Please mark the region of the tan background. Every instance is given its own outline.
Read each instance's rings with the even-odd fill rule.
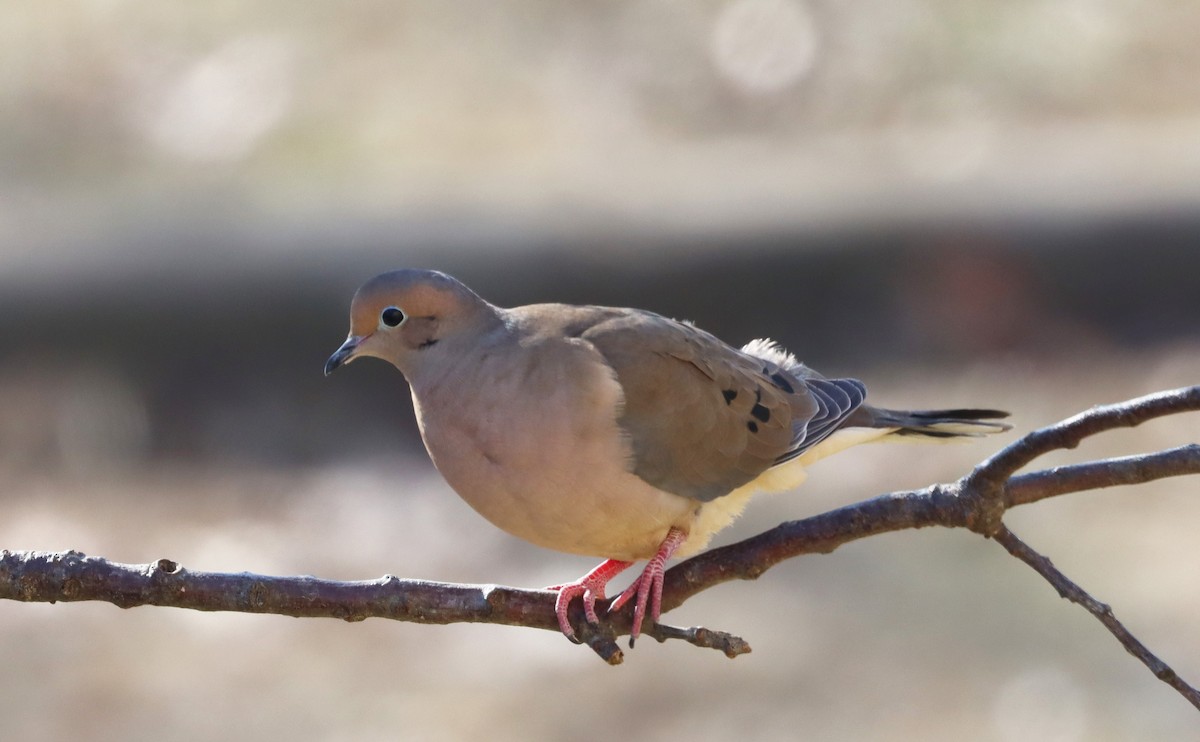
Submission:
[[[577,576],[592,563],[538,550],[492,529],[449,492],[420,450],[401,377],[367,361],[324,380],[319,367],[343,337],[350,292],[374,272],[407,264],[445,268],[502,305],[551,300],[637,305],[692,320],[734,342],[771,335],[823,372],[864,378],[875,400],[895,406],[990,405],[1011,409],[1023,431],[1093,405],[1200,381],[1200,87],[1199,6],[1167,0],[880,1],[762,0],[572,4],[548,2],[152,3],[129,0],[13,0],[0,25],[0,548],[77,550],[133,563],[168,557],[192,568],[358,579],[384,575],[537,586]],[[562,739],[566,738],[896,740],[1172,740],[1196,738],[1196,712],[1122,651],[1100,626],[996,546],[967,533],[924,530],[881,537],[782,565],[757,582],[718,587],[668,616],[673,623],[728,629],[749,638],[756,651],[733,662],[689,647],[644,643],[615,670],[549,632],[485,626],[430,627],[75,605],[0,604],[0,739]],[[1061,497],[1011,514],[1012,527],[1098,596],[1187,679],[1200,682],[1195,481]],[[867,446],[820,464],[801,492],[762,499],[721,542],[881,492],[953,478],[1012,436],[972,446]],[[1048,464],[1196,441],[1196,419],[1179,417],[1095,441]]]

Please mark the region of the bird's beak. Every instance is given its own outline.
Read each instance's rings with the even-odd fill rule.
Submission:
[[[351,335],[346,340],[329,358],[324,365],[324,374],[327,376],[341,366],[347,363],[355,357],[355,353],[366,336],[357,336]]]

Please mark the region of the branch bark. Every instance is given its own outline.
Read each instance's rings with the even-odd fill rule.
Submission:
[[[1111,429],[1134,426],[1162,416],[1200,410],[1200,385],[1095,408],[1028,434],[992,456],[956,482],[890,493],[801,520],[789,522],[735,544],[705,552],[668,570],[661,603],[664,611],[677,607],[696,594],[732,579],[755,579],[777,563],[807,553],[829,553],[844,544],[880,533],[931,526],[966,528],[998,541],[1015,557],[1035,569],[1064,597],[1085,607],[1155,674],[1200,710],[1200,694],[1146,648],[1114,617],[1110,608],[1088,594],[1015,536],[1001,520],[1008,509],[1068,493],[1200,473],[1200,444],[1191,443],[1163,451],[1081,463],[1022,474],[1016,473],[1047,452],[1077,446],[1083,439]],[[141,565],[120,564],[74,552],[26,552],[0,551],[0,599],[39,602],[98,600],[124,607],[155,605],[210,611],[232,611],[361,621],[371,616],[420,623],[485,622],[558,631],[552,592],[490,585],[461,585],[385,576],[374,581],[344,582],[321,579],[191,571],[168,559]],[[624,659],[615,637],[630,633],[629,610],[606,616],[599,627],[587,624],[577,603],[570,613],[581,640],[612,665]],[[657,624],[646,633],[661,641],[672,639],[719,650],[732,657],[751,651],[747,642],[733,635],[699,627],[686,629]]]

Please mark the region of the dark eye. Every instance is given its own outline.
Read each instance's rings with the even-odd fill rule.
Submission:
[[[380,316],[382,324],[388,327],[396,327],[404,321],[406,315],[397,307],[393,306],[389,306],[382,311]]]

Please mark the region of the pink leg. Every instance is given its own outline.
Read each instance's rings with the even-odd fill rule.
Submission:
[[[596,600],[605,598],[605,587],[612,578],[634,563],[610,559],[595,568],[577,581],[547,588],[558,592],[555,607],[557,618],[562,632],[568,639],[575,640],[575,632],[568,619],[568,610],[570,602],[577,596],[582,596],[586,620],[596,625],[599,621],[595,608]]]
[[[620,609],[623,605],[636,595],[633,624],[631,630],[631,645],[640,634],[641,627],[649,607],[649,615],[653,622],[657,623],[660,615],[665,563],[671,556],[686,540],[688,534],[681,530],[673,527],[669,531],[655,556],[651,559],[638,579],[617,597],[608,608],[610,613]]]

